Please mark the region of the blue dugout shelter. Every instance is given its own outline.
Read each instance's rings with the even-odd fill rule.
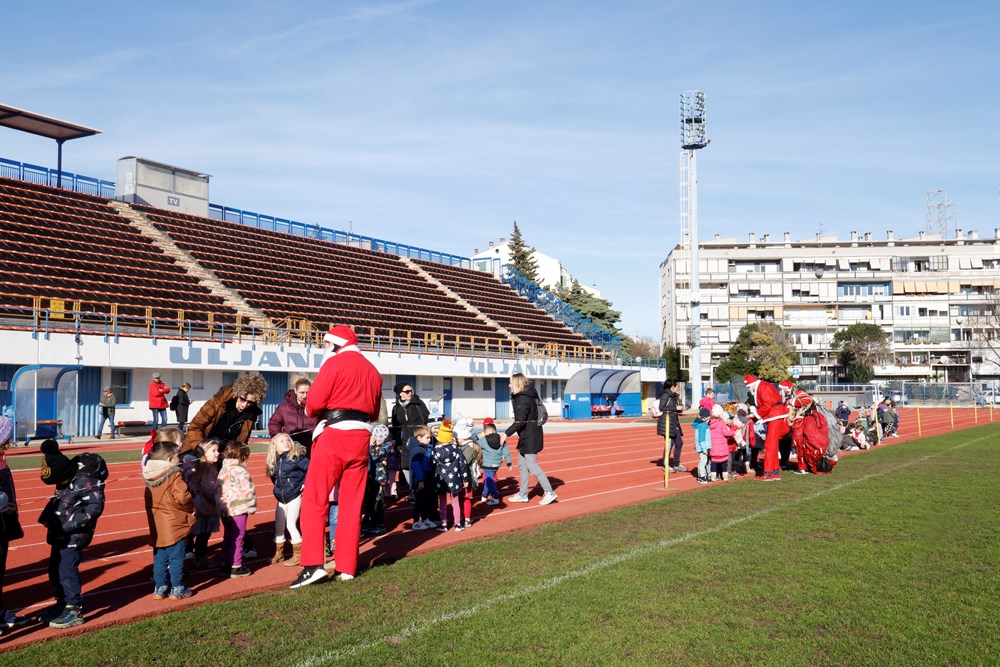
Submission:
[[[605,405],[607,397],[614,397],[623,411],[623,416],[642,416],[642,387],[638,370],[584,369],[573,375],[567,383],[564,395],[563,417],[571,419],[589,419],[595,415],[593,407]]]

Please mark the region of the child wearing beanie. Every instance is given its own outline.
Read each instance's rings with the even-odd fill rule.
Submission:
[[[706,407],[701,407],[698,416],[693,420],[692,425],[695,432],[695,448],[699,458],[697,470],[697,481],[701,484],[709,484],[711,437],[709,426],[710,413],[710,409]]]
[[[456,532],[464,530],[466,523],[463,519],[461,505],[465,506],[465,519],[469,519],[471,524],[471,491],[469,482],[470,474],[465,456],[461,449],[454,441],[451,419],[444,419],[437,437],[438,443],[431,452],[430,456],[435,466],[434,472],[438,496],[441,524],[438,530],[445,533],[448,529],[447,512],[449,500],[452,508],[453,520]]]

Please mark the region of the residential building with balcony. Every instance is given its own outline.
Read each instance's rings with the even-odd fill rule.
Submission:
[[[881,239],[851,231],[849,240],[818,234],[813,240],[793,241],[789,232],[780,240],[749,233],[745,241],[717,236],[699,245],[701,344],[701,364],[704,382],[729,380],[714,377],[714,369],[726,357],[742,326],[759,321],[773,321],[789,332],[798,347],[802,362],[793,371],[799,378],[825,384],[846,380],[830,347],[835,332],[853,324],[867,321],[883,328],[893,347],[893,363],[875,369],[879,379],[928,382],[968,382],[1000,379],[1000,344],[993,344],[1000,305],[1000,227],[991,238],[980,238],[978,233],[958,231],[955,239],[922,232],[917,238],[895,239],[891,230]],[[661,343],[681,348],[682,367],[689,367],[692,338],[690,250],[677,245],[660,265]]]

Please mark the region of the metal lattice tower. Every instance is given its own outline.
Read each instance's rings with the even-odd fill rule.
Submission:
[[[702,91],[690,91],[681,94],[681,143],[682,151],[680,155],[680,244],[688,246],[690,259],[690,346],[689,369],[692,403],[700,400],[702,383],[701,362],[700,297],[699,245],[698,236],[697,175],[696,152],[709,144],[706,134],[706,107],[705,96]]]
[[[940,188],[934,191],[926,193],[926,228],[929,233],[940,233],[944,240],[955,234],[957,229],[957,216],[955,202],[949,201],[945,190]]]

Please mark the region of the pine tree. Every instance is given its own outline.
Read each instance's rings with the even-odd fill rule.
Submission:
[[[526,279],[537,284],[539,280],[537,263],[533,257],[534,248],[527,246],[523,239],[518,224],[515,219],[511,237],[508,243],[508,248],[510,252],[510,266]]]

